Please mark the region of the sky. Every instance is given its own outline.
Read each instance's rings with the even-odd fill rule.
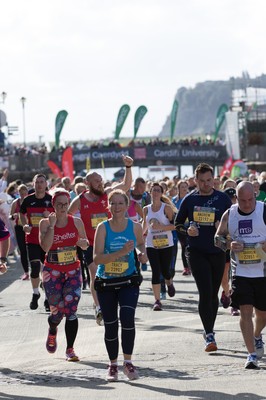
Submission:
[[[69,141],[96,140],[114,137],[118,111],[123,104],[130,105],[130,111],[121,133],[120,137],[132,137],[134,129],[134,113],[141,104],[149,108],[139,127],[138,137],[158,135],[171,111],[173,102],[178,89],[182,87],[194,87],[197,83],[209,80],[226,80],[233,76],[241,76],[243,71],[248,71],[252,78],[266,72],[265,42],[266,32],[266,0],[74,0],[0,0],[1,22],[0,26],[1,50],[0,75],[0,93],[7,92],[5,104],[0,104],[0,108],[6,113],[9,126],[18,126],[17,134],[9,137],[11,143],[24,142],[53,142],[55,137],[55,118],[60,109],[69,112],[60,137],[62,144]],[[23,111],[21,97],[26,98]],[[25,131],[23,127],[23,114],[25,119]]]

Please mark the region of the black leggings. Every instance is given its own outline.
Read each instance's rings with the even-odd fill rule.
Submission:
[[[160,284],[160,274],[162,274],[163,278],[167,280],[171,280],[171,272],[170,270],[173,253],[173,246],[161,249],[156,249],[151,247],[147,247],[147,255],[151,266],[152,272],[152,284]]]
[[[210,254],[202,253],[198,250],[194,248],[187,248],[187,255],[188,263],[192,271],[199,293],[199,303],[198,308],[200,317],[206,334],[213,332],[215,322],[218,310],[219,303],[218,294],[222,279],[225,265],[225,253],[223,252],[215,254]]]
[[[24,272],[27,273],[29,272],[29,263],[28,259],[27,250],[25,239],[25,233],[23,230],[23,229],[22,225],[15,225],[14,230],[15,228],[15,233],[18,246],[20,254],[22,267],[23,267]]]
[[[120,314],[119,314],[122,332],[121,335],[121,341],[123,353],[131,355],[133,352],[135,336],[135,310],[137,305],[139,293],[139,286],[133,287],[127,286],[129,287],[122,288],[118,290],[113,290],[102,292],[97,292],[99,302],[103,316],[105,329],[105,343],[108,354],[110,360],[115,360],[118,356],[119,345],[118,332],[119,325],[118,320],[118,304],[120,307]]]

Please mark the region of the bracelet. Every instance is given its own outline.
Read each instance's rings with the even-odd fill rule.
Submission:
[[[126,168],[131,168],[133,166],[126,166]]]
[[[54,226],[49,225],[48,228],[49,229],[53,230],[54,228]]]

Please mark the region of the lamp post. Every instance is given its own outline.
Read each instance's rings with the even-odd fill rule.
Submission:
[[[7,122],[6,121],[6,113],[5,115],[4,111],[0,110],[0,131],[1,129],[1,128],[5,126]],[[0,104],[5,104],[5,101],[7,94],[6,92],[2,92],[1,95],[1,99]]]
[[[1,103],[4,104],[5,102],[6,96],[7,98],[7,93],[6,92],[2,92],[1,95],[2,99]]]
[[[23,135],[24,147],[26,147],[26,137],[25,120],[25,105],[26,99],[25,97],[21,97],[20,102],[21,100],[22,105],[22,109],[23,123]]]

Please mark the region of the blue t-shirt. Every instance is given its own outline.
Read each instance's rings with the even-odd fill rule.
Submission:
[[[180,206],[180,208],[175,220],[175,225],[184,224],[186,219],[196,222],[199,228],[199,236],[194,237],[188,236],[188,247],[195,248],[205,253],[218,253],[223,251],[214,246],[214,236],[216,231],[215,222],[220,221],[223,214],[232,204],[229,196],[224,193],[214,189],[212,194],[207,196],[198,194],[200,192],[196,189],[188,194],[183,200]]]
[[[131,275],[136,273],[136,268],[135,264],[134,251],[131,252],[112,263],[102,264],[98,265],[98,267],[96,275],[101,278],[107,279],[110,278],[117,278]],[[106,232],[104,251],[105,254],[113,253],[122,249],[126,242],[130,240],[134,240],[134,247],[136,247],[136,238],[134,233],[133,222],[128,218],[127,228],[121,232],[116,232],[112,231],[108,220],[103,222],[105,226]]]

